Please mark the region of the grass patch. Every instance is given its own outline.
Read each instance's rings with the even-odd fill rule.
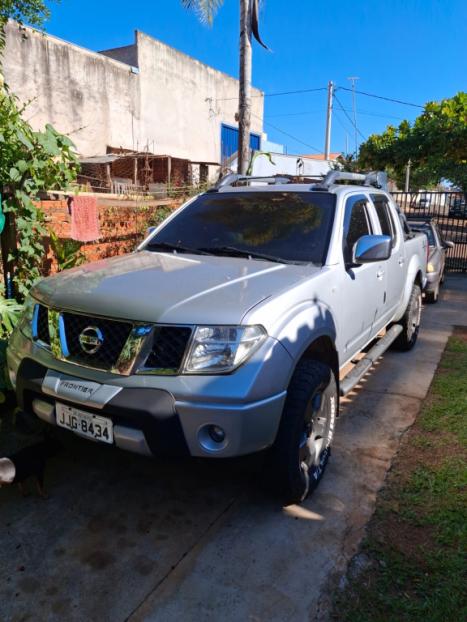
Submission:
[[[379,495],[375,514],[369,525],[367,536],[362,547],[364,563],[357,572],[350,569],[346,586],[336,597],[333,619],[348,622],[456,622],[467,619],[466,579],[467,521],[467,331],[458,330],[449,340],[427,398],[415,423],[405,439],[388,477],[386,485]]]

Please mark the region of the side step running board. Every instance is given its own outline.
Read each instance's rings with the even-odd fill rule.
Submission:
[[[387,332],[355,366],[349,373],[340,383],[340,395],[344,396],[352,390],[365,374],[369,371],[372,366],[384,353],[399,335],[402,331],[402,326],[399,324],[394,324]]]

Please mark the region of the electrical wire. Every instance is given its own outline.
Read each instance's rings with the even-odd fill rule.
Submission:
[[[352,126],[356,131],[363,139],[365,142],[367,139],[358,128],[347,112],[334,92],[334,98],[345,115],[346,117],[350,122]]]
[[[282,113],[278,114],[268,115],[268,118],[287,117],[299,116],[303,116],[315,114],[324,114],[326,109],[321,109],[323,110],[306,111],[290,113]],[[376,112],[367,111],[359,109],[358,112],[359,115],[368,116],[378,117],[388,119],[405,120],[401,117],[392,115],[375,113]],[[344,109],[348,112],[352,112],[350,109]]]
[[[318,149],[293,135],[285,131],[273,124],[263,119],[259,116],[253,113],[252,115],[259,119],[263,121],[263,123],[295,141],[295,142],[300,143],[316,152],[317,153],[321,154],[322,150]]]
[[[379,99],[396,103],[403,105],[415,107],[423,109],[424,106],[417,104],[387,97],[382,96],[361,91],[355,89],[355,93],[369,97]],[[336,87],[342,90],[352,92],[352,89],[345,87]]]
[[[319,87],[321,88],[303,89],[290,91],[270,93],[264,93],[257,95],[253,95],[250,97],[273,97],[287,95],[307,93],[323,91],[327,90],[327,87]],[[234,97],[226,98],[216,98],[216,101],[226,101],[237,100],[238,96]]]

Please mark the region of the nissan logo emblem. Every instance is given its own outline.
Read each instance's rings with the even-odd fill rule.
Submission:
[[[104,337],[102,331],[98,327],[94,326],[89,326],[82,331],[79,336],[79,342],[82,350],[87,354],[95,354],[99,350],[102,345],[104,341]]]

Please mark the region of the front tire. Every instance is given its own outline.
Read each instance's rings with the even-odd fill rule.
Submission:
[[[399,322],[402,326],[404,328],[393,344],[393,348],[400,351],[407,351],[413,348],[417,340],[419,330],[421,315],[422,302],[421,287],[416,283],[414,283],[407,307],[404,315]]]
[[[331,444],[334,434],[338,403],[337,385],[332,370],[326,365],[320,362],[311,360],[302,360],[298,364],[291,380],[284,409],[275,443],[271,451],[269,463],[269,475],[273,475],[272,483],[286,505],[303,501],[316,487],[323,476],[331,451]]]

